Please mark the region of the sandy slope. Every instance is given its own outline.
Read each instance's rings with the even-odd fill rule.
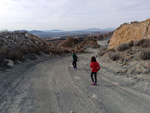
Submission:
[[[89,54],[83,54],[79,55],[78,68],[77,70],[74,70],[71,65],[72,59],[71,61],[71,56],[66,57],[62,57],[55,59],[36,64],[30,65],[32,64],[27,64],[23,66],[19,66],[12,68],[14,69],[9,69],[9,72],[1,72],[0,75],[3,76],[9,75],[11,81],[0,91],[0,113],[150,113],[150,94],[141,92],[133,88],[132,84],[128,85],[126,84],[127,82],[121,77],[117,77],[118,82],[113,80],[114,72],[109,69],[109,65],[102,60],[99,60],[101,66],[101,70],[98,74],[98,85],[96,86],[90,85],[91,81],[90,76],[90,70],[89,66],[90,62],[90,57],[96,53],[91,53]],[[0,84],[4,84],[1,79]],[[16,78],[12,79],[13,74]]]

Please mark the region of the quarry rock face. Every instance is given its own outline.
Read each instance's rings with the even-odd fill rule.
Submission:
[[[126,23],[120,26],[120,27],[115,30],[111,38],[108,49],[116,48],[119,45],[123,43],[127,43],[131,41],[135,41],[137,40],[150,38],[150,19],[147,19],[147,20],[140,22],[131,22],[130,24],[126,24]]]

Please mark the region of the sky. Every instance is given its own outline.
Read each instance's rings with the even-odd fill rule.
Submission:
[[[74,30],[78,30],[90,28],[99,28],[103,29],[108,28],[116,28],[120,26],[121,24],[126,23],[133,21],[143,21],[149,18],[150,18],[150,0],[0,0],[0,30],[46,30],[59,29],[69,31]]]

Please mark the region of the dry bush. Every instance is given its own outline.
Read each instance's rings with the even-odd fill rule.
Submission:
[[[149,60],[150,58],[150,50],[144,50],[142,51],[141,51],[139,55],[140,57],[140,59],[145,60]]]
[[[120,44],[117,48],[117,51],[125,51],[125,50],[130,48],[129,44],[125,43],[124,44]]]
[[[66,50],[65,48],[64,53],[71,53],[71,51],[67,49]]]
[[[27,50],[23,48],[19,45],[16,46],[12,48],[8,48],[7,46],[2,47],[0,50],[1,50],[0,53],[0,60],[9,59],[16,61],[17,60],[22,60],[23,57],[26,53],[27,55]]]
[[[107,48],[100,48],[99,52],[98,53],[99,56],[103,56],[107,51]]]
[[[21,45],[18,45],[13,49],[20,52],[24,55],[28,54],[28,52],[27,48],[22,47]]]
[[[0,60],[2,60],[6,58],[9,51],[9,50],[8,46],[4,46],[0,48]]]
[[[121,61],[125,61],[125,55],[120,55],[119,58]]]
[[[145,39],[144,44],[143,42],[142,47],[146,48],[149,47],[150,47],[150,39]]]
[[[28,52],[32,54],[34,53],[35,54],[40,54],[40,49],[38,47],[34,46],[28,48]]]
[[[107,52],[115,52],[115,49],[113,47],[112,49],[108,49]]]
[[[106,53],[111,52],[115,52],[115,49],[114,48],[110,49],[104,48],[100,48],[98,54],[100,56],[102,56]]]
[[[49,54],[51,51],[52,50],[48,47],[47,47],[41,51],[45,52],[43,53]]]
[[[64,49],[60,48],[51,48],[50,51],[51,49],[51,53],[61,55],[63,52],[64,54]]]
[[[110,52],[109,54],[109,58],[114,61],[119,60],[120,56],[119,55],[117,52]]]
[[[18,50],[12,50],[14,51],[9,51],[7,58],[13,60],[14,61],[18,60],[22,60],[24,55],[23,54],[23,53]]]
[[[131,41],[127,44],[130,46],[134,46],[134,41]]]
[[[150,39],[140,39],[142,40],[135,41],[134,46],[146,47],[144,48],[149,47],[150,47]]]
[[[134,45],[137,46],[142,46],[146,41],[146,39],[142,39],[137,41],[136,41]]]
[[[40,51],[45,52],[43,53],[49,54],[51,52],[51,48],[48,46],[39,46]]]

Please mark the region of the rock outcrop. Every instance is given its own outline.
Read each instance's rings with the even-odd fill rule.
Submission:
[[[71,38],[67,38],[66,40],[63,40],[65,41],[61,43],[60,46],[61,47],[69,49],[73,49],[77,52],[80,52],[86,50],[88,48],[98,48],[101,46],[99,45],[98,44],[96,40],[92,38],[88,38],[84,39],[75,38],[69,37]]]
[[[150,19],[145,20],[147,21],[137,22],[131,22],[130,24],[126,24],[126,23],[122,25],[114,31],[114,32],[111,38],[108,49],[116,48],[119,45],[123,43],[127,43],[131,41],[135,41],[137,40],[150,38]]]
[[[81,42],[81,40],[77,38],[70,37],[68,38],[61,43],[60,46],[68,48],[72,48],[77,44]]]

